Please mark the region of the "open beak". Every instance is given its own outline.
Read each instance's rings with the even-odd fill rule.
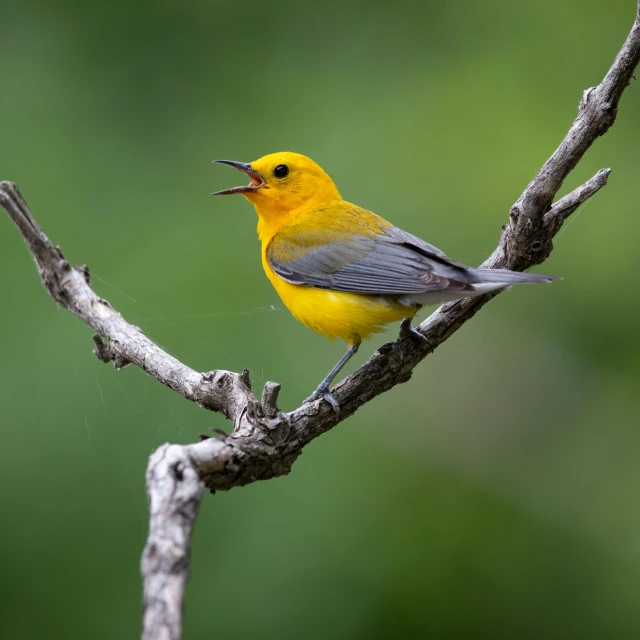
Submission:
[[[235,168],[243,172],[249,176],[250,180],[250,184],[245,186],[240,186],[222,190],[212,193],[211,195],[243,194],[257,191],[259,189],[263,186],[265,182],[264,178],[247,163],[227,160],[214,160],[214,162],[230,166]]]

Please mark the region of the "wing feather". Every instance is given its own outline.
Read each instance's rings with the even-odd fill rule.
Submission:
[[[441,291],[474,291],[466,277],[467,267],[450,259],[439,249],[397,228],[366,210],[353,207],[339,212],[322,210],[303,214],[296,221],[274,236],[267,249],[267,256],[270,266],[280,277],[289,282],[317,288],[356,293],[384,295],[402,295]],[[358,233],[350,232],[357,227]]]

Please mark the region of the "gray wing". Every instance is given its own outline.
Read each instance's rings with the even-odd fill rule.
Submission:
[[[292,283],[330,290],[365,294],[396,295],[416,294],[438,291],[475,291],[465,276],[468,270],[465,266],[450,259],[439,249],[402,230],[391,227],[380,233],[352,236],[345,240],[343,234],[325,233],[320,229],[301,225],[288,228],[285,234],[277,234],[267,250],[268,261],[272,269],[283,279]]]

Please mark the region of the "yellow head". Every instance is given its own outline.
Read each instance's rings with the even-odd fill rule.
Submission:
[[[236,168],[247,174],[251,180],[249,185],[219,191],[212,195],[222,195],[240,193],[253,203],[260,218],[272,224],[279,220],[285,223],[300,211],[312,209],[340,198],[339,192],[332,180],[319,165],[306,156],[291,152],[282,152],[267,155],[249,164],[240,162],[221,160],[216,161]]]

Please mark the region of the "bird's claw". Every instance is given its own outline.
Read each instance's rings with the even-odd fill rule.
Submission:
[[[339,404],[333,395],[328,391],[322,395],[323,399],[330,404],[332,408],[336,415],[339,415],[340,411],[340,407]]]
[[[420,332],[413,327],[411,323],[413,318],[408,317],[403,319],[400,325],[400,337],[410,337],[417,340],[421,342],[425,342],[429,345],[428,339]]]
[[[325,400],[332,408],[336,415],[340,413],[340,408],[339,404],[333,395],[328,388],[323,388],[319,387],[312,395],[305,399],[303,404],[307,404],[315,401],[321,398]]]

